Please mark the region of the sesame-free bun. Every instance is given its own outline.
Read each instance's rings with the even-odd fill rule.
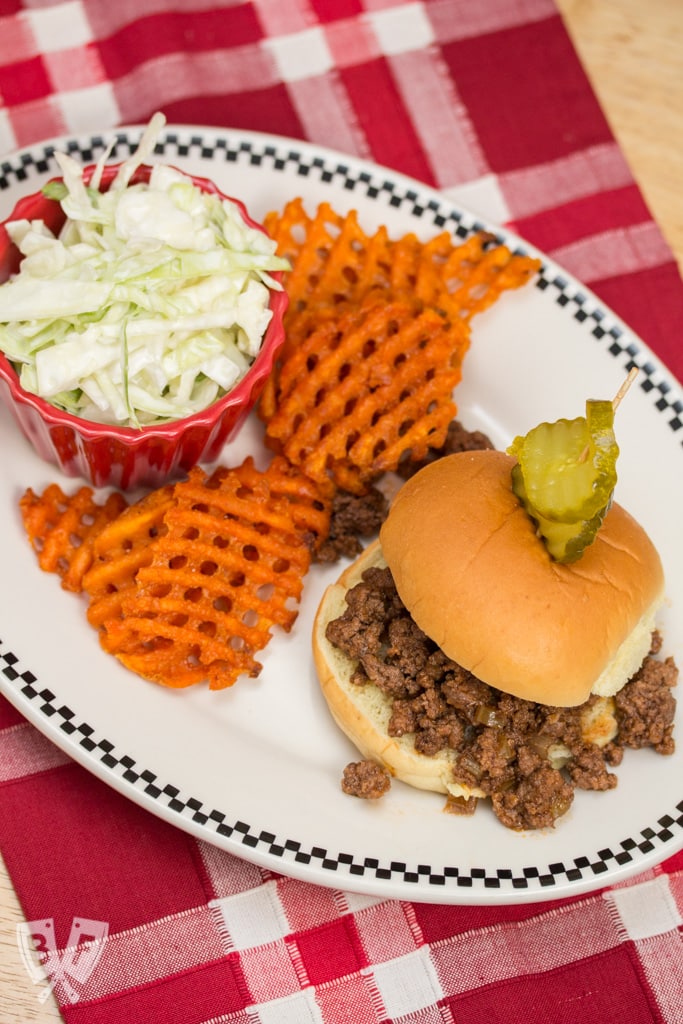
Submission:
[[[388,727],[391,711],[391,700],[375,684],[358,685],[350,681],[357,664],[331,643],[324,634],[328,623],[342,615],[346,608],[346,593],[361,580],[364,570],[374,566],[385,566],[379,542],[375,541],[343,572],[338,581],[327,587],[317,611],[313,631],[313,650],[316,669],[321,689],[333,719],[362,755],[382,765],[390,775],[416,788],[466,798],[484,795],[480,790],[472,790],[452,780],[455,751],[445,749],[432,756],[425,756],[414,749],[414,736],[390,737]]]
[[[434,461],[409,479],[398,492],[380,532],[381,551],[391,571],[400,598],[419,627],[452,659],[489,685],[523,699],[556,706],[579,706],[594,692],[607,697],[617,692],[640,666],[649,649],[656,613],[663,599],[664,577],[658,553],[642,527],[620,506],[613,503],[595,539],[576,562],[565,565],[552,561],[530,518],[510,488],[513,459],[500,451],[486,450],[459,453]]]

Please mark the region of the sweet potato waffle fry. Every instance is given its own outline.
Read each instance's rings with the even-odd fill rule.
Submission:
[[[288,202],[281,213],[272,212],[266,217],[265,226],[277,243],[279,254],[286,256],[292,265],[285,282],[290,301],[285,319],[286,339],[278,364],[268,381],[260,402],[260,414],[266,423],[275,414],[278,404],[279,369],[317,325],[380,299],[387,302],[409,298],[445,313],[452,322],[469,320],[495,302],[502,292],[524,285],[539,268],[539,260],[512,252],[488,233],[480,232],[456,243],[446,231],[424,243],[411,233],[392,241],[383,226],[372,235],[365,234],[358,223],[356,211],[341,216],[326,203],[321,203],[312,217],[306,211],[300,197]]]
[[[478,232],[456,243],[449,232],[443,231],[425,243],[411,232],[395,240],[390,239],[383,225],[372,235],[367,235],[358,224],[356,210],[340,216],[328,203],[321,203],[312,217],[306,212],[301,198],[294,198],[279,212],[270,212],[265,219],[265,226],[277,243],[279,253],[289,260],[291,268],[286,277],[286,286],[290,299],[287,320],[288,336],[292,330],[296,339],[296,323],[305,311],[322,307],[356,306],[375,289],[396,296],[410,295],[468,320],[496,300],[501,292],[525,284],[540,267],[537,259],[513,252],[488,232]]]
[[[93,546],[93,564],[83,578],[83,589],[89,598],[88,620],[93,627],[98,629],[121,613],[121,605],[124,594],[135,586],[136,575],[141,566],[152,560],[152,544],[165,529],[164,516],[173,505],[174,497],[174,486],[168,485],[147,494],[116,517],[98,536]]]
[[[85,581],[93,597],[88,619],[99,628],[102,646],[135,673],[166,686],[184,687],[207,679],[211,690],[231,686],[240,675],[257,676],[261,668],[254,655],[268,643],[273,625],[289,632],[297,615],[297,607],[314,548],[327,534],[330,509],[322,502],[317,488],[284,460],[276,457],[265,471],[257,470],[251,458],[235,469],[219,469],[208,478],[200,468],[192,471],[187,481],[176,484],[156,506],[128,511],[128,522],[112,524],[108,547]]]
[[[453,324],[437,311],[401,301],[364,308],[325,322],[302,341],[282,367],[277,410],[266,426],[266,440],[322,487],[328,485],[361,494],[373,478],[386,471],[395,470],[406,453],[417,459],[425,457],[428,448],[443,445],[448,426],[455,414],[453,390],[461,375],[461,363],[469,337],[468,327],[460,321]]]
[[[81,592],[83,577],[92,564],[95,540],[102,530],[126,508],[126,499],[119,492],[114,492],[101,504],[95,501],[92,488],[84,486],[71,496],[66,496],[58,484],[52,483],[39,495],[29,487],[19,501],[20,510],[28,538],[37,556],[42,570],[59,574],[63,589],[74,592]]]
[[[366,236],[358,223],[356,210],[342,217],[327,203],[322,203],[313,218],[307,214],[299,197],[286,204],[282,214],[271,213],[264,219],[266,228],[277,243],[279,254],[285,254],[291,266],[286,278],[286,286],[290,301],[287,318],[290,329],[306,309],[356,305],[374,288],[386,290],[390,285],[391,265],[388,250],[390,243],[386,229],[382,227],[372,236]]]

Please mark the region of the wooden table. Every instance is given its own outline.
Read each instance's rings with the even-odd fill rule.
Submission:
[[[677,0],[555,0],[608,119],[653,215],[672,249],[683,273],[683,5]]]
[[[683,270],[683,143],[681,136],[683,101],[683,4],[675,0],[581,0],[556,0],[610,123],[649,206]],[[16,941],[16,924],[23,919],[17,899],[0,858],[0,1021],[4,1024],[44,1024],[63,1020],[52,997],[41,1005],[23,966]]]

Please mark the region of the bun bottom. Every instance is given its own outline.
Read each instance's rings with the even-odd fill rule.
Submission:
[[[346,592],[360,581],[365,570],[373,566],[386,567],[379,542],[374,542],[344,572],[338,581],[326,589],[316,615],[313,632],[313,653],[321,689],[331,714],[336,723],[363,756],[378,763],[392,776],[415,788],[465,799],[485,796],[482,791],[462,786],[452,780],[455,752],[445,750],[434,756],[425,756],[414,749],[412,735],[389,737],[388,728],[392,705],[391,699],[373,684],[357,685],[350,680],[357,664],[327,640],[325,633],[328,623],[342,615],[346,608]]]
[[[386,567],[380,544],[377,540],[363,552],[324,593],[314,621],[312,644],[315,664],[321,689],[333,720],[364,758],[377,762],[391,776],[414,788],[430,791],[463,801],[473,798],[487,798],[483,790],[467,787],[453,780],[453,770],[457,754],[453,750],[445,749],[432,757],[415,750],[413,734],[391,737],[388,730],[392,707],[392,700],[371,682],[360,686],[351,681],[357,663],[327,640],[326,631],[328,623],[341,616],[346,609],[346,593],[357,584],[368,567]],[[602,747],[616,737],[617,724],[614,714],[614,700],[610,697],[600,697],[588,706],[582,718],[582,730],[585,741]],[[549,763],[558,770],[570,758],[570,751],[560,745],[555,745],[548,752]]]

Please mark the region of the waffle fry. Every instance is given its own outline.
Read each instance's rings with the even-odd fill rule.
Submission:
[[[410,296],[467,320],[493,303],[503,291],[524,285],[539,268],[539,260],[512,252],[487,232],[478,232],[457,243],[446,230],[424,243],[411,233],[392,241],[383,225],[372,235],[366,235],[359,226],[355,210],[341,217],[326,203],[321,204],[313,217],[308,216],[299,197],[287,204],[281,214],[271,213],[266,219],[266,227],[277,242],[279,251],[289,259],[292,268],[285,281],[291,303],[287,315],[287,334],[298,341],[297,322],[306,323],[305,312],[322,308],[344,309],[357,306],[374,292],[388,292],[395,297]]]
[[[391,241],[384,226],[369,236],[360,227],[355,210],[342,217],[324,202],[311,217],[306,211],[300,197],[288,202],[281,213],[273,212],[266,217],[265,226],[277,243],[279,253],[287,257],[292,267],[285,281],[290,300],[285,320],[287,340],[281,352],[279,366],[284,365],[303,340],[322,323],[337,319],[342,313],[379,301],[414,300],[445,313],[453,321],[470,322],[473,316],[491,306],[504,291],[523,286],[540,267],[538,260],[512,252],[487,232],[479,232],[456,244],[448,232],[442,232],[427,242],[422,242],[412,233]],[[279,373],[277,366],[264,389],[259,408],[262,419],[267,423],[277,410]]]
[[[101,505],[94,500],[92,489],[84,486],[71,496],[66,496],[58,484],[52,483],[39,496],[29,487],[20,499],[19,506],[27,536],[38,557],[38,563],[44,571],[59,574],[63,589],[80,593],[84,576],[92,564],[94,543],[100,532],[123,511],[128,503],[120,493],[114,491]]]
[[[135,586],[136,575],[141,566],[148,563],[152,557],[152,546],[155,540],[164,529],[164,515],[173,504],[174,487],[169,485],[151,492],[129,507],[98,535],[93,546],[93,563],[83,579],[83,590],[88,595],[89,603],[87,614],[88,620],[94,628],[101,629],[106,622],[121,614],[121,604],[124,594]]]
[[[174,485],[171,501],[163,509],[163,524],[136,569],[132,583],[119,588],[116,601],[108,602],[106,616],[96,615],[102,646],[131,670],[165,686],[184,687],[207,679],[211,690],[232,686],[240,675],[257,676],[262,668],[254,654],[267,645],[273,625],[289,632],[298,614],[297,606],[315,546],[327,533],[330,513],[313,484],[282,459],[275,458],[266,471],[257,471],[251,458],[235,469],[220,469],[207,478],[200,469],[192,471],[187,481]],[[104,578],[110,578],[117,560],[113,559]]]
[[[304,310],[309,308],[357,305],[372,288],[384,289],[388,288],[391,263],[388,257],[389,239],[385,228],[380,228],[374,237],[367,236],[359,226],[355,210],[343,217],[336,213],[328,203],[321,203],[314,217],[309,217],[299,197],[287,204],[281,215],[272,212],[266,217],[265,226],[277,243],[279,253],[286,253],[291,266],[286,282],[290,303],[288,319],[290,328]]]
[[[84,592],[88,599],[87,619],[98,631],[102,647],[139,675],[167,686],[183,687],[207,680],[212,690],[231,686],[242,673],[254,677],[262,670],[254,655],[268,643],[272,626],[289,632],[298,614],[298,603],[313,554],[328,535],[331,509],[314,483],[283,458],[275,457],[265,471],[258,470],[250,457],[235,469],[219,468],[208,476],[197,467],[186,481],[156,489],[130,506],[115,492],[101,505],[94,501],[91,489],[84,487],[68,498],[55,483],[39,496],[29,488],[20,501],[21,512],[31,544],[43,569],[60,574],[64,588]]]
[[[424,458],[428,448],[442,445],[456,408],[451,394],[461,375],[461,363],[468,344],[469,330],[461,321],[452,324],[436,311],[397,301],[348,313],[335,322],[324,323],[301,343],[282,368],[277,410],[266,426],[266,441],[316,482],[360,494],[379,473],[397,469],[402,457]]]

